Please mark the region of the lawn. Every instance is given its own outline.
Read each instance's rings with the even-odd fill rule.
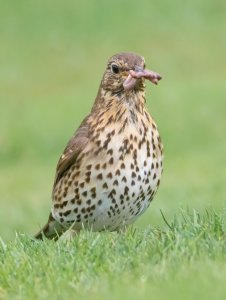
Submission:
[[[225,299],[226,265],[226,191],[225,187],[226,169],[226,120],[225,116],[226,106],[226,40],[225,1],[193,0],[186,2],[177,0],[167,1],[115,1],[110,4],[105,1],[50,1],[11,0],[0,3],[0,130],[0,298],[11,299],[65,299],[70,298],[89,299]],[[119,51],[133,51],[144,55],[148,67],[160,73],[164,77],[158,86],[147,85],[147,105],[158,125],[164,145],[165,157],[163,179],[158,192],[148,211],[130,229],[120,233],[98,233],[84,232],[72,242],[67,241],[35,243],[30,237],[46,222],[51,203],[51,191],[57,161],[67,141],[82,120],[89,112],[94,99],[108,58]]]

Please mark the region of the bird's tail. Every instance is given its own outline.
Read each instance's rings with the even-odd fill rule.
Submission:
[[[50,213],[49,218],[47,224],[33,237],[37,239],[43,240],[44,236],[45,237],[49,239],[53,239],[56,240],[64,233],[65,229],[65,228],[58,223],[54,218],[52,215],[52,213]]]

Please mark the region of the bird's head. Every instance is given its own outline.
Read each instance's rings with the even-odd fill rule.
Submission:
[[[113,56],[109,59],[106,70],[103,77],[102,82],[102,88],[106,91],[110,91],[113,93],[122,92],[137,91],[145,89],[144,83],[145,79],[149,80],[156,85],[161,78],[161,77],[158,73],[145,69],[145,62],[144,58],[134,53],[124,52],[126,53],[120,53]]]

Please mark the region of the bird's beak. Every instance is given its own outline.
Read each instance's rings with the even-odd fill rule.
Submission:
[[[123,84],[123,86],[125,90],[129,90],[133,89],[136,84],[138,79],[141,78],[142,78],[146,79],[150,81],[154,84],[157,85],[159,80],[163,79],[162,78],[159,74],[155,72],[150,70],[144,69],[138,66],[136,66],[135,69],[135,71],[130,69],[128,77],[126,79]]]

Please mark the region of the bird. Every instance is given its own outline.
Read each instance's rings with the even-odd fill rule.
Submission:
[[[114,55],[109,59],[99,87],[97,95],[89,115],[85,117],[81,124],[67,144],[65,149],[58,162],[52,192],[52,206],[47,223],[35,236],[36,240],[47,238],[56,240],[69,228],[73,228],[77,235],[83,227],[94,231],[117,231],[134,222],[149,206],[159,186],[163,168],[163,147],[156,123],[149,113],[146,106],[145,85],[147,80],[156,85],[163,78],[156,72],[146,69],[144,57],[132,52],[123,52]]]

